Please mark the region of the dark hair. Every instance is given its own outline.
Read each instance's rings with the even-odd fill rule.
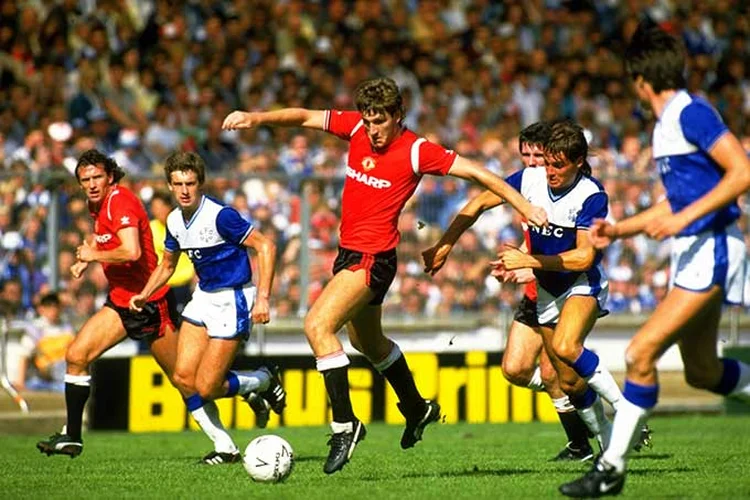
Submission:
[[[171,184],[171,173],[178,171],[191,171],[196,174],[199,185],[203,185],[205,178],[205,164],[201,157],[196,153],[192,152],[177,151],[169,155],[165,161],[164,169],[167,181]]]
[[[545,152],[554,157],[560,155],[564,155],[567,159],[573,163],[581,162],[582,165],[580,171],[585,175],[591,175],[591,168],[587,161],[588,151],[588,144],[582,127],[570,120],[565,120],[553,124],[551,128],[550,136],[545,146]]]
[[[119,182],[125,175],[125,171],[117,165],[117,162],[103,153],[95,149],[91,149],[86,151],[80,156],[75,169],[76,178],[80,181],[79,172],[79,168],[87,166],[101,166],[107,175],[111,175],[113,178],[113,183]]]
[[[377,113],[385,113],[395,117],[397,113],[402,121],[405,116],[405,111],[403,103],[403,99],[397,84],[393,79],[385,77],[379,77],[366,80],[360,83],[354,91],[354,97],[355,105],[358,111],[363,114],[368,112]]]
[[[640,22],[625,51],[625,59],[626,69],[634,81],[639,75],[652,86],[654,92],[658,93],[666,90],[683,88],[686,84],[685,75],[685,53],[681,42],[664,31],[651,21],[647,19]]]
[[[550,122],[544,121],[538,121],[522,129],[519,135],[519,152],[520,152],[523,144],[527,144],[531,146],[539,146],[544,147],[549,139],[551,128]]]
[[[60,306],[61,302],[58,294],[54,292],[44,294],[39,300],[38,306]]]
[[[158,200],[162,201],[163,202],[168,206],[172,207],[172,198],[170,194],[168,192],[164,191],[155,191],[152,196],[151,201]]]

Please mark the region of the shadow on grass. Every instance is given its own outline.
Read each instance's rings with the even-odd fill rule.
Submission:
[[[627,472],[628,475],[643,476],[667,473],[691,473],[699,471],[697,468],[680,466],[682,467],[670,467],[655,469],[650,469],[632,470],[630,468]]]
[[[536,470],[524,469],[481,469],[475,466],[471,469],[456,471],[435,471],[431,472],[427,471],[423,472],[405,474],[393,477],[371,477],[361,478],[362,481],[381,481],[391,479],[433,478],[447,478],[470,477],[504,477],[540,473]]]
[[[672,454],[663,453],[659,454],[653,454],[631,455],[627,460],[644,461],[650,461],[667,460],[672,458],[673,456]]]
[[[309,462],[318,461],[322,462],[326,460],[327,456],[295,456],[294,459],[295,462]]]

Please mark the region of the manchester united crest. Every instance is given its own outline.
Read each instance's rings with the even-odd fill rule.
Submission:
[[[375,168],[376,167],[376,163],[374,159],[370,157],[366,157],[362,160],[361,164],[364,171],[367,172]]]

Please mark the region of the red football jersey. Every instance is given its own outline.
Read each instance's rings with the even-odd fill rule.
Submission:
[[[101,263],[110,287],[109,294],[113,303],[119,307],[128,307],[130,298],[142,291],[157,263],[157,257],[154,248],[152,235],[147,214],[143,205],[136,195],[126,188],[114,184],[107,197],[102,202],[98,212],[90,212],[94,221],[94,234],[97,250],[113,250],[122,244],[116,232],[127,227],[137,227],[142,255],[137,261],[121,263]],[[164,286],[151,296],[150,301],[158,300],[166,294],[168,287]]]
[[[325,130],[330,133],[350,142],[348,160],[342,198],[342,212],[340,244],[344,248],[365,253],[373,254],[393,249],[398,244],[400,237],[397,227],[397,221],[405,204],[415,191],[423,174],[446,175],[456,158],[456,153],[423,139],[407,129],[383,151],[374,151],[364,130],[361,113],[352,111],[338,111],[332,110],[325,113]]]

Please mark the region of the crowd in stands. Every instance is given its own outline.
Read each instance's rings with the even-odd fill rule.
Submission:
[[[301,297],[313,301],[329,276],[337,244],[338,209],[347,145],[333,136],[301,130],[274,129],[222,132],[221,121],[233,109],[260,110],[291,106],[351,109],[352,89],[367,76],[388,75],[398,82],[406,98],[406,126],[506,176],[520,167],[517,131],[538,120],[569,116],[584,126],[594,153],[590,163],[611,197],[611,212],[615,220],[637,212],[662,195],[649,150],[652,119],[629,90],[620,50],[641,16],[647,15],[684,40],[689,55],[688,89],[709,99],[750,151],[750,7],[741,1],[603,0],[353,0],[138,1],[134,0],[4,0],[0,12],[0,295],[18,316],[32,316],[50,290],[48,224],[52,188],[61,193],[61,229],[59,236],[60,300],[66,320],[76,328],[105,300],[106,282],[100,269],[93,265],[81,281],[69,278],[76,247],[92,229],[86,204],[71,175],[78,155],[91,147],[112,155],[129,174],[122,182],[139,193],[147,207],[165,199],[161,162],[167,153],[180,148],[199,152],[210,168],[208,192],[233,206],[276,239],[280,253],[274,290],[275,316],[292,316],[305,309]],[[456,180],[427,177],[402,217],[398,275],[384,306],[387,314],[411,317],[511,310],[519,297],[518,287],[504,286],[488,276],[488,264],[501,244],[521,241],[517,216],[502,207],[484,215],[459,243],[446,267],[433,279],[423,274],[419,252],[431,245],[476,189]],[[613,313],[646,312],[663,297],[668,281],[668,245],[637,238],[615,244],[604,257],[611,283],[609,307]],[[300,245],[308,243],[311,253],[307,294],[300,289]],[[311,204],[310,239],[300,241],[302,196]],[[743,230],[748,229],[747,200],[743,200]]]

